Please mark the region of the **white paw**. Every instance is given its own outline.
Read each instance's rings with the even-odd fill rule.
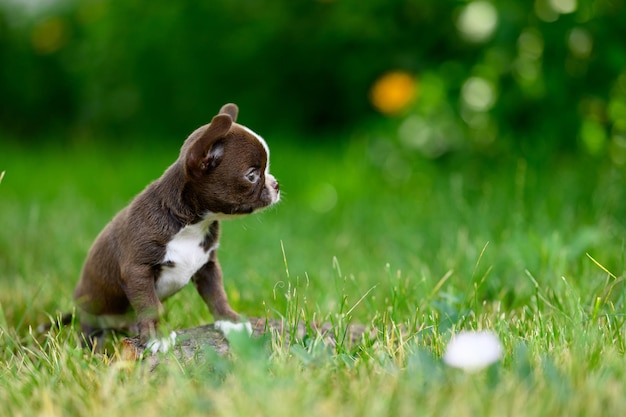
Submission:
[[[246,332],[249,336],[252,335],[253,330],[250,322],[246,321],[247,322],[241,322],[237,323],[221,320],[214,323],[214,327],[222,332],[226,337],[232,332]]]
[[[171,347],[175,345],[177,335],[175,331],[172,331],[168,337],[164,337],[159,339],[153,339],[148,342],[146,346],[146,350],[150,350],[151,354],[155,354],[158,352],[167,353]]]

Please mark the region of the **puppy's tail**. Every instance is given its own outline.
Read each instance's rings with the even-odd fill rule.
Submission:
[[[53,328],[57,328],[59,329],[63,326],[69,325],[69,324],[73,323],[75,316],[74,311],[69,313],[64,313],[60,315],[55,318],[51,316],[50,319],[50,323],[44,324],[40,324],[37,328],[37,332],[41,334],[41,333],[45,333],[49,331]]]

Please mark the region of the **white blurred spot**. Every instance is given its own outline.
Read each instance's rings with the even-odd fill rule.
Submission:
[[[495,94],[494,87],[485,79],[478,77],[471,77],[462,85],[461,96],[463,101],[467,106],[473,110],[481,112],[489,110],[495,102]]]
[[[495,333],[491,331],[465,331],[459,333],[452,338],[447,347],[442,360],[449,366],[462,369],[468,372],[476,372],[492,364],[501,359],[503,349],[499,339]]]
[[[490,2],[479,0],[470,3],[462,9],[456,23],[458,29],[467,40],[474,42],[481,42],[486,40],[492,35],[496,28],[498,23],[498,16],[496,8]]]

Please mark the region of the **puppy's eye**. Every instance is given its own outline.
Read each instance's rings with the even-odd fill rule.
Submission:
[[[258,182],[258,181],[260,177],[259,171],[256,169],[252,169],[248,171],[248,172],[245,176],[245,177],[249,182],[254,184],[254,183]]]

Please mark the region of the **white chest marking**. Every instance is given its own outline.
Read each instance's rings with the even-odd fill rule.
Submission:
[[[214,219],[208,219],[197,224],[185,226],[167,243],[163,264],[171,263],[172,266],[164,265],[158,278],[156,284],[156,289],[159,299],[162,300],[172,295],[188,284],[192,277],[203,265],[207,263],[212,252],[217,249],[218,244],[217,242],[211,247],[205,250],[202,245],[209,227]]]

